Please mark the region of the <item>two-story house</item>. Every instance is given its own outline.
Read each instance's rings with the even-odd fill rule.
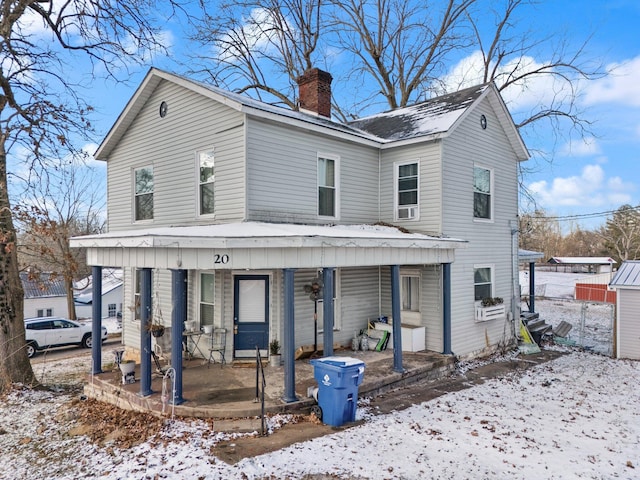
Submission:
[[[283,345],[286,401],[293,399],[294,351],[298,346],[313,344],[317,334],[329,355],[335,343],[345,344],[372,319],[385,315],[392,319],[395,348],[401,352],[400,325],[420,327],[426,349],[467,358],[514,341],[519,295],[517,268],[518,163],[529,155],[494,84],[486,84],[345,124],[330,120],[331,75],[314,69],[300,79],[300,112],[279,108],[167,72],[151,69],[98,149],[95,157],[108,163],[108,233],[73,239],[72,245],[85,247],[96,276],[104,266],[124,269],[123,341],[127,347],[142,351],[142,396],[148,387],[150,338],[144,325],[161,322],[170,328],[172,351],[179,350],[184,322],[227,328],[227,357],[237,359],[255,355],[256,347],[266,355],[269,342],[277,338]],[[480,301],[497,296],[505,300],[487,315]],[[310,300],[310,285],[320,280],[325,284],[317,304]],[[100,371],[98,348],[94,352],[94,371]],[[180,355],[172,355],[173,366],[180,367]],[[401,369],[401,353],[394,361],[394,368]]]

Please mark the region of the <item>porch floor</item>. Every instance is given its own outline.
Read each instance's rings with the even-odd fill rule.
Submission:
[[[256,417],[261,414],[261,403],[256,401],[256,362],[231,362],[223,366],[219,363],[208,363],[199,358],[184,360],[183,375],[183,404],[173,406],[165,402],[171,395],[172,386],[170,379],[165,382],[166,396],[163,396],[163,377],[156,373],[152,374],[151,395],[142,397],[140,393],[139,365],[136,365],[136,383],[123,385],[121,373],[117,368],[95,375],[89,375],[84,393],[89,397],[110,403],[126,409],[149,412],[160,415],[174,415],[182,417],[229,419]],[[454,357],[431,352],[403,352],[403,373],[393,372],[393,351],[375,352],[355,352],[348,350],[337,350],[333,355],[357,358],[365,363],[364,378],[358,390],[359,397],[370,397],[424,379],[434,379],[444,376],[454,368]],[[314,399],[307,396],[308,387],[317,386],[309,359],[295,361],[295,390],[298,401],[286,403],[282,399],[284,392],[284,366],[272,367],[265,362],[265,413],[306,413],[315,403]]]

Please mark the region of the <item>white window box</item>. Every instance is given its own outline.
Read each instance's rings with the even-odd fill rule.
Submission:
[[[477,322],[481,322],[498,319],[504,319],[506,314],[505,305],[501,304],[502,305],[486,306],[487,307],[480,306],[476,306],[476,310],[475,319]]]

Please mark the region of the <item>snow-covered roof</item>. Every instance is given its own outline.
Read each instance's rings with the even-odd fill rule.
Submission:
[[[387,112],[353,121],[347,124],[334,121],[328,118],[301,111],[296,111],[272,105],[192,79],[155,68],[151,68],[138,88],[95,153],[95,159],[105,160],[134,120],[160,82],[169,81],[228,106],[236,111],[282,123],[289,124],[381,148],[400,142],[427,141],[447,135],[481,99],[488,97],[510,141],[519,160],[527,159],[529,154],[498,91],[493,84],[481,85],[431,99],[416,105]]]
[[[109,268],[105,268],[102,272],[102,294],[103,296],[123,285],[123,273],[121,269]],[[80,289],[74,297],[74,302],[85,304],[91,304],[93,297],[93,287],[92,276],[90,276],[85,279],[76,283],[84,285],[84,288]]]
[[[518,256],[519,262],[531,262],[539,259],[545,257],[543,252],[532,251],[523,249],[519,249]]]
[[[255,222],[236,223],[198,226],[162,227],[111,232],[71,238],[72,247],[169,247],[178,245],[183,248],[265,248],[329,246],[380,246],[419,247],[428,248],[440,245],[444,248],[455,248],[466,241],[459,239],[445,238],[413,233],[405,233],[394,227],[379,225],[338,225],[332,226],[320,225],[283,224]]]
[[[609,285],[614,288],[617,287],[640,287],[640,261],[624,261],[612,279]]]
[[[615,260],[610,257],[551,257],[547,263],[554,264],[581,265],[601,265],[616,264]]]
[[[443,133],[449,130],[463,114],[488,88],[488,83],[434,98],[418,104],[381,113],[355,120],[348,124],[388,140],[400,140],[422,136]]]

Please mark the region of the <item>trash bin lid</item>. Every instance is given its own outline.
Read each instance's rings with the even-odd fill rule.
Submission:
[[[364,365],[363,361],[356,358],[351,357],[333,356],[325,357],[319,359],[315,359],[311,360],[311,364],[319,363],[323,363],[339,367],[352,367]]]

